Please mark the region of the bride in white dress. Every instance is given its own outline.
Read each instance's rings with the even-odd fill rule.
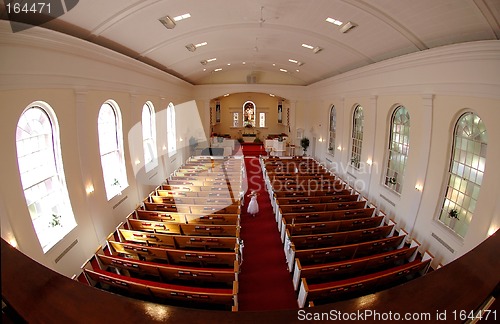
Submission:
[[[258,193],[257,192],[253,190],[248,196],[252,197],[247,208],[247,212],[253,216],[254,217],[259,212],[259,208],[257,200]]]

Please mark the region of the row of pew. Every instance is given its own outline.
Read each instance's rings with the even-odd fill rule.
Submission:
[[[105,247],[99,247],[93,256],[82,267],[81,280],[92,286],[128,296],[154,302],[185,307],[238,311],[238,278],[243,250],[240,238],[240,213],[244,189],[242,185],[245,175],[244,164],[241,158],[192,157],[146,197],[136,209],[107,237]]]
[[[408,234],[373,204],[342,180],[311,158],[264,158],[260,159],[267,188],[283,244],[285,256],[297,295],[297,300],[299,308],[338,301],[367,294],[393,286],[425,274],[428,270],[433,257],[428,251],[420,252],[420,242],[408,239]]]

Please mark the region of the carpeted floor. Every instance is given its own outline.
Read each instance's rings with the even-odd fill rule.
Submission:
[[[245,212],[250,198],[245,196],[245,202],[241,217],[241,237],[244,242],[243,262],[239,279],[239,288],[238,298],[240,311],[253,311],[287,309],[297,309],[297,298],[293,288],[292,279],[285,262],[285,256],[268,194],[265,187],[260,165],[257,157],[245,157],[245,163],[249,188],[247,194],[252,190],[258,191],[259,213],[255,218]]]

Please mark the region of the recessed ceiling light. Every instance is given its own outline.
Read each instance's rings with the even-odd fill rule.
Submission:
[[[226,97],[230,95],[231,94],[225,94],[224,97]]]
[[[275,97],[275,95],[273,94],[268,94],[272,97]]]
[[[232,65],[230,64],[232,63],[227,63],[228,66]]]
[[[204,68],[203,70],[205,73],[206,69],[206,68]]]
[[[173,20],[177,22],[178,21],[189,18],[192,16],[188,13],[185,14],[181,15],[180,15],[173,18]]]
[[[223,70],[222,69],[222,68],[218,68],[213,71],[216,72]]]
[[[313,49],[314,47],[310,45],[306,44],[302,44],[302,48],[303,47],[310,49]]]
[[[289,72],[285,69],[280,69],[281,72]]]
[[[276,66],[276,64],[274,63],[271,65]]]
[[[203,43],[199,43],[195,45],[196,48],[207,45],[207,42],[201,42]]]
[[[243,62],[241,63],[245,65],[246,63],[247,62]]]
[[[300,72],[298,68],[296,71],[296,72]]]
[[[338,26],[341,26],[343,23],[340,21],[336,19],[328,17],[327,19],[326,17],[326,21],[330,23],[334,24]]]
[[[217,60],[216,59],[216,58],[212,58],[205,61],[210,62]]]
[[[287,61],[294,63],[298,63],[298,61],[291,59],[290,59]]]

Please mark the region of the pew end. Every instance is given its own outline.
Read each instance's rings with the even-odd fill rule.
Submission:
[[[308,287],[306,280],[307,279],[302,278],[297,300],[298,306],[300,309],[304,308],[305,305],[307,300],[309,290]]]

